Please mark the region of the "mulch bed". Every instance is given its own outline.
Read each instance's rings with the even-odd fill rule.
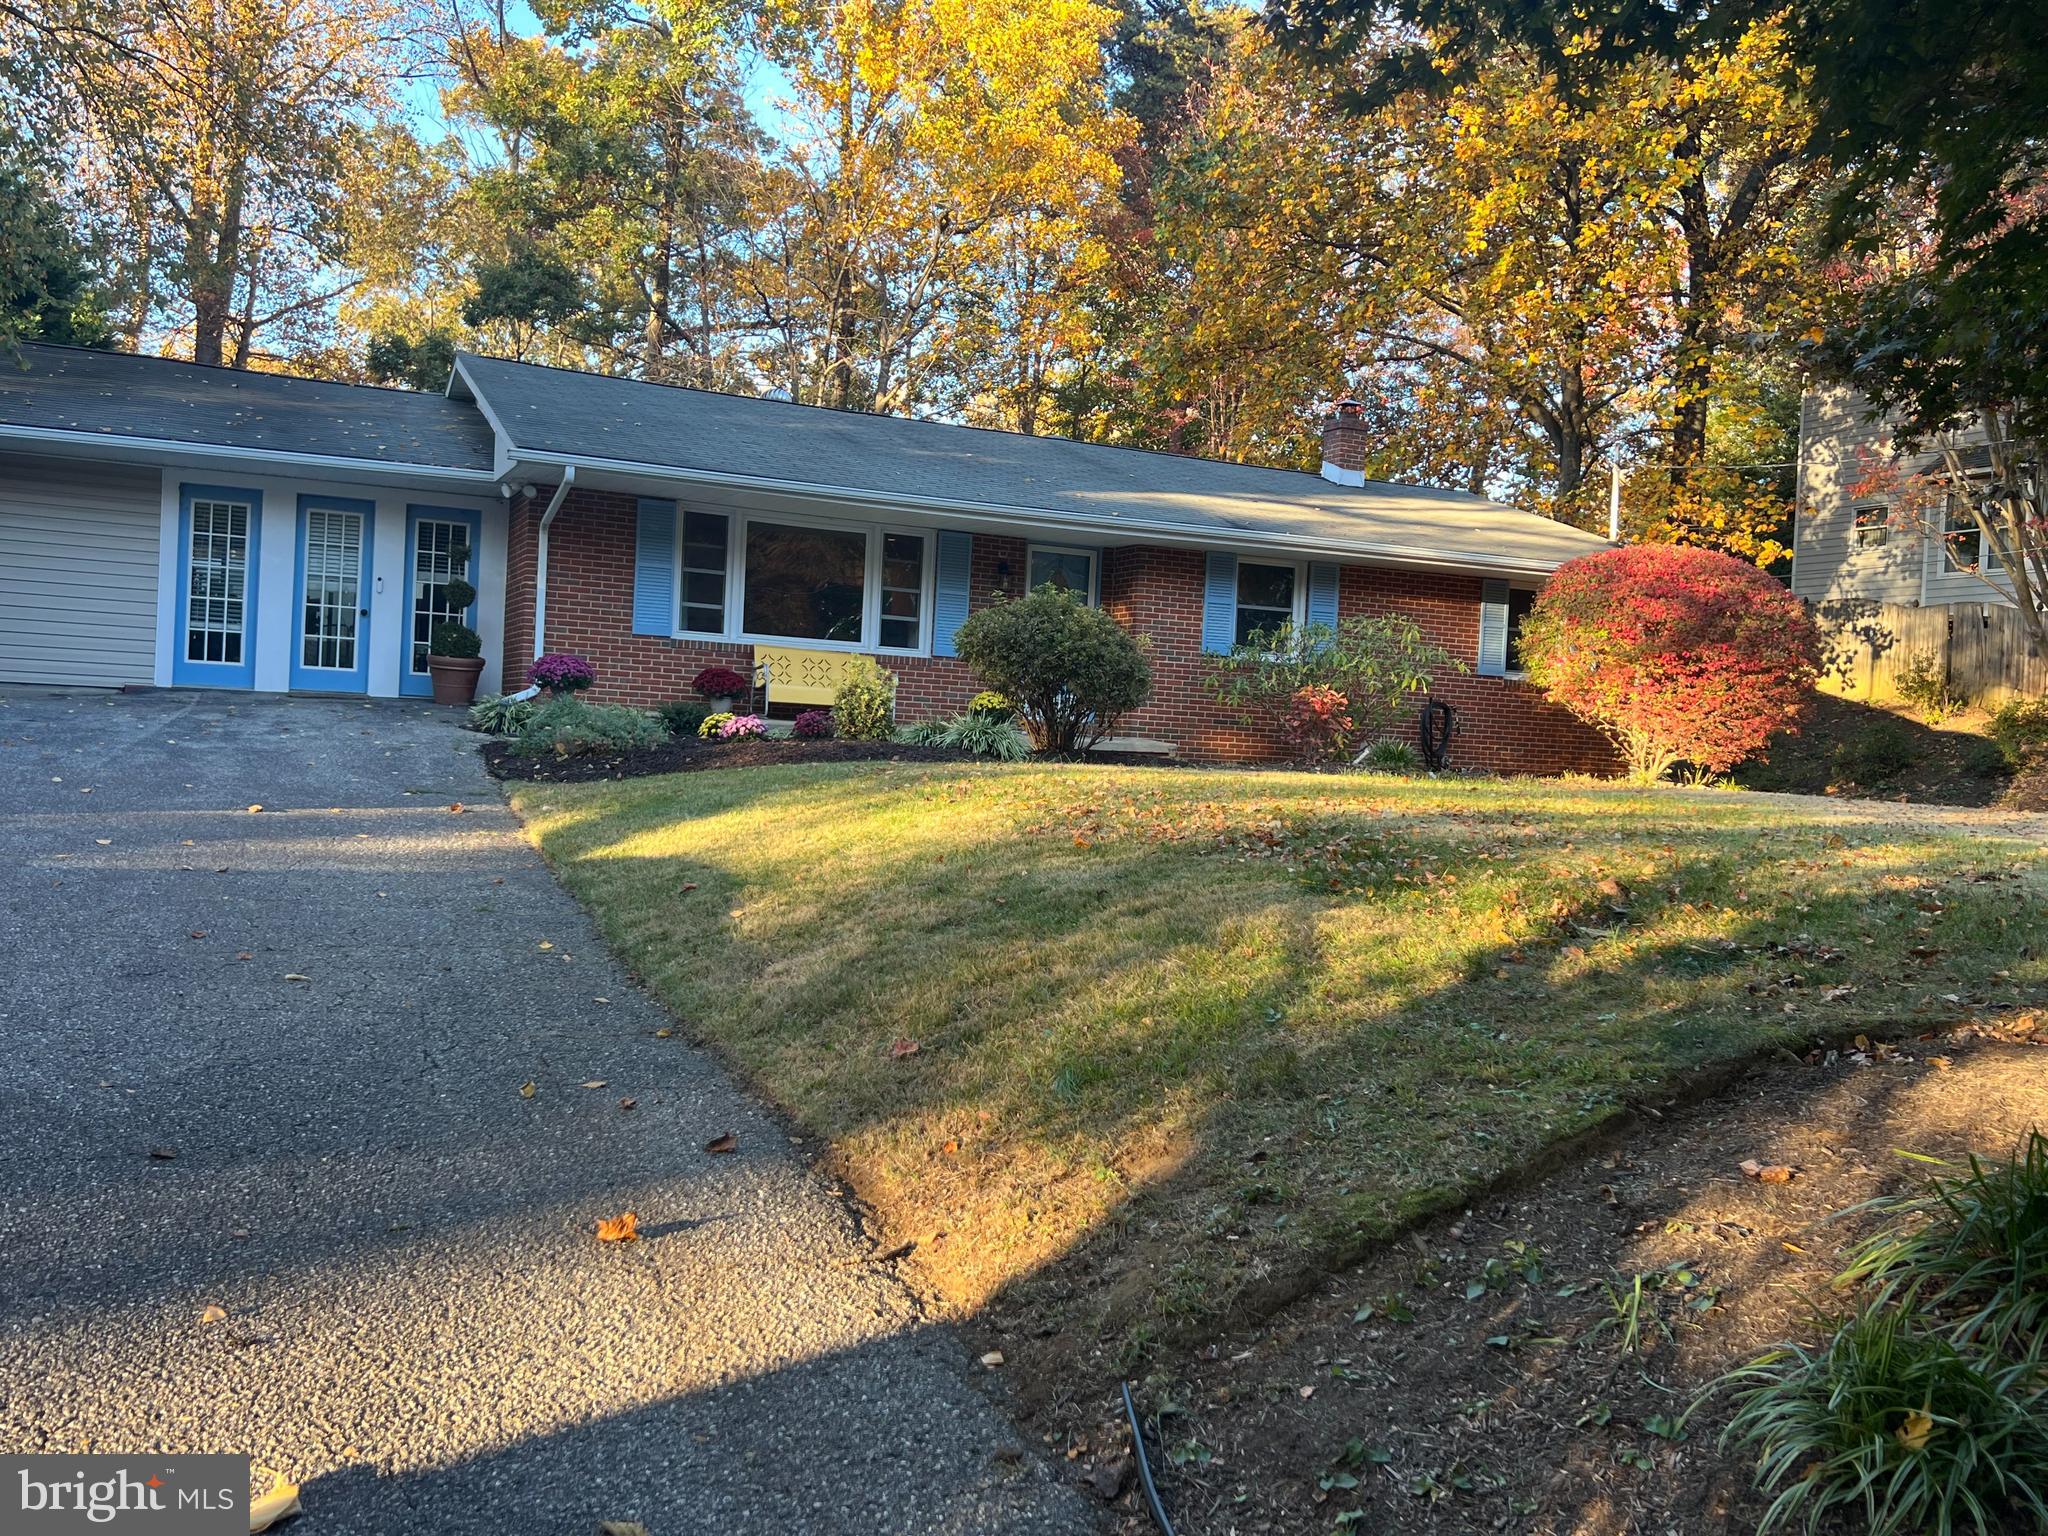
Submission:
[[[1593,1532],[1753,1532],[1766,1502],[1750,1485],[1744,1456],[1716,1444],[1729,1405],[1716,1399],[1679,1422],[1702,1385],[1784,1339],[1813,1340],[1812,1309],[1841,1310],[1827,1283],[1859,1225],[1834,1214],[1879,1193],[1914,1186],[1928,1170],[1894,1148],[1961,1162],[1971,1151],[2003,1161],[2030,1125],[2048,1126],[2048,1020],[2034,1013],[1982,1031],[1769,1062],[1709,1101],[1644,1118],[1553,1176],[1430,1222],[1271,1317],[1235,1328],[1190,1355],[1171,1350],[1130,1370],[1147,1416],[1166,1410],[1152,1450],[1169,1508],[1182,1532],[1291,1535],[1354,1530],[1407,1535],[1495,1530],[1562,1536]],[[983,1347],[1007,1353],[1022,1409],[1082,1484],[1103,1497],[1122,1536],[1149,1534],[1114,1394],[1095,1385],[1118,1371],[1058,1327],[998,1312]],[[1679,1277],[1654,1294],[1642,1347],[1626,1349],[1603,1280],[1643,1273]],[[1795,1170],[1782,1185],[1744,1177],[1744,1158]]]
[[[676,739],[656,748],[568,757],[529,757],[520,755],[509,741],[492,740],[481,748],[488,771],[501,781],[584,782],[727,768],[814,763],[871,762],[976,762],[972,753],[942,747],[833,739],[757,738],[715,743],[692,739]]]

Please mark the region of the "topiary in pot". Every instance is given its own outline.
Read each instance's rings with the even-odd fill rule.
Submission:
[[[481,657],[481,638],[473,628],[451,619],[435,626],[430,635],[427,662],[435,703],[468,707],[474,700],[484,663]],[[457,576],[444,583],[444,599],[451,613],[464,613],[475,600],[477,590],[467,581]]]

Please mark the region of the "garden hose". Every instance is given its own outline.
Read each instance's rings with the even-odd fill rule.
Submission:
[[[1452,707],[1440,700],[1430,699],[1422,708],[1419,719],[1420,747],[1425,766],[1433,773],[1447,769],[1449,744],[1455,727]]]
[[[1144,1438],[1128,1382],[1122,1385],[1123,1400],[1131,1431],[1136,1464],[1142,1488],[1154,1520],[1163,1536],[1175,1536],[1174,1528],[1165,1512],[1156,1487],[1146,1450]]]

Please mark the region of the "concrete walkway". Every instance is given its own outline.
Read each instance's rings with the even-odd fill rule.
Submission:
[[[530,849],[447,713],[420,706],[171,693],[123,697],[0,690],[0,880],[6,957],[0,973],[0,1448],[23,1451],[245,1450],[303,1483],[305,1532],[593,1532],[598,1520],[641,1520],[655,1536],[892,1532],[1079,1533],[1097,1528],[1094,1508],[1024,1445],[974,1381],[981,1368],[946,1329],[925,1324],[777,1120],[753,1103],[622,974]],[[599,1246],[593,1224],[630,1207],[644,1240]],[[709,1157],[703,1144],[730,1130],[739,1153]]]

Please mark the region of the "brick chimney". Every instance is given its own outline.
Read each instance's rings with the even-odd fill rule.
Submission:
[[[1322,426],[1322,477],[1340,485],[1363,486],[1368,444],[1368,431],[1361,403],[1346,397],[1335,404]]]

